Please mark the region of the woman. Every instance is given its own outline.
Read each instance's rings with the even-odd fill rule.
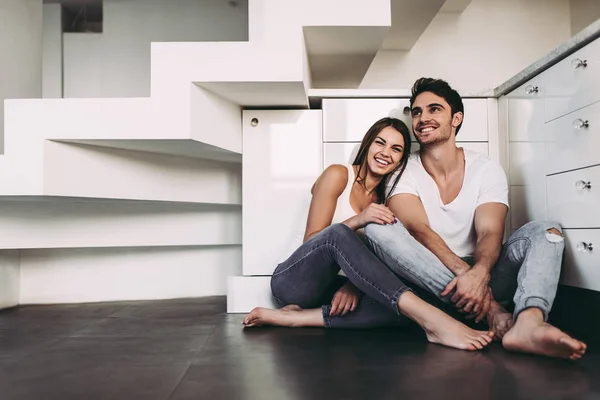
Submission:
[[[493,332],[473,330],[418,297],[370,251],[360,237],[361,229],[369,223],[393,224],[396,220],[392,212],[385,206],[386,194],[392,192],[402,173],[410,153],[410,136],[408,128],[401,120],[383,117],[370,128],[363,139],[352,166],[330,165],[313,185],[303,242],[288,258],[277,266],[271,280],[272,294],[282,308],[277,310],[256,307],[242,322],[247,327],[270,325],[297,327],[366,328],[401,325],[407,322],[406,316],[423,328],[429,341],[456,348],[471,350],[481,349],[492,341]],[[347,278],[339,276],[340,268]]]

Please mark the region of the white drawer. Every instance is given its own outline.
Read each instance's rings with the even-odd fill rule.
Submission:
[[[523,142],[544,141],[544,111],[543,94],[542,77],[538,76],[507,95],[508,101],[508,118],[509,140],[513,142],[519,141]]]
[[[600,40],[594,41],[545,71],[542,75],[545,89],[545,121],[549,121],[585,106],[600,100]],[[577,60],[586,62],[587,66],[577,66]]]
[[[392,117],[400,119],[407,124],[408,128],[412,133],[412,120],[409,107],[409,99],[324,99],[322,107],[323,111],[323,133],[325,142],[360,142],[368,130],[376,121],[384,117]],[[456,139],[463,141],[483,142],[488,141],[487,99],[464,99],[465,119]]]
[[[334,164],[352,164],[360,146],[360,142],[345,142],[343,143],[323,143],[323,166],[324,170],[328,166]],[[457,146],[480,152],[487,155],[489,154],[488,143],[484,142],[465,142],[467,143],[458,142]],[[411,147],[411,151],[419,150],[419,144],[415,142],[412,142]]]
[[[600,102],[594,104],[564,116],[546,124],[547,139],[546,154],[546,173],[551,174],[600,164],[600,155],[598,151],[600,147]],[[582,125],[586,120],[589,126]],[[576,128],[575,124],[579,124],[580,128]]]
[[[600,290],[600,229],[564,229],[563,233],[565,237],[565,249],[560,283],[567,285],[593,290]]]
[[[600,166],[588,168],[574,171],[550,176],[547,177],[547,214],[549,219],[559,222],[564,228],[595,228],[600,227]],[[586,187],[587,183],[591,187]]]

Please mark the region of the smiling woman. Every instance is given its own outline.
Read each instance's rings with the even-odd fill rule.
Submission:
[[[401,176],[410,154],[410,132],[403,122],[394,118],[383,118],[372,125],[363,138],[353,165],[330,165],[317,180],[310,191],[312,196],[300,245],[282,262],[276,267],[271,280],[271,291],[281,309],[254,308],[242,323],[247,327],[270,325],[294,327],[309,326],[333,328],[365,328],[403,326],[413,320],[424,329],[430,341],[457,348],[473,350],[480,349],[491,341],[493,334],[473,330],[417,297],[398,277],[379,260],[361,238],[362,229],[368,224],[389,225],[397,222],[393,214],[385,204]],[[346,276],[339,276],[340,270]]]

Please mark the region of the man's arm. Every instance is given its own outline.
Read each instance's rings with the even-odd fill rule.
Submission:
[[[460,311],[471,313],[477,322],[481,321],[487,313],[491,305],[491,296],[489,288],[489,271],[481,268],[473,269],[450,249],[439,235],[430,228],[427,216],[421,201],[415,194],[398,194],[390,199],[389,207],[414,238],[436,255],[445,266],[457,276],[441,291],[441,296],[449,295],[455,290],[451,300]],[[490,249],[490,245],[481,247],[482,257],[482,263],[488,252],[484,248]],[[491,242],[491,235],[483,243]]]
[[[504,227],[506,215],[508,210],[505,204],[499,203],[486,203],[481,205],[476,209],[474,221],[477,239],[476,247],[474,252],[475,264],[474,268],[480,268],[490,273],[500,254],[504,232]]]
[[[459,275],[469,270],[470,266],[454,253],[450,249],[439,235],[430,228],[427,216],[421,200],[418,196],[411,194],[399,194],[392,197],[389,201],[388,206],[413,237],[432,252],[446,267],[456,275]]]

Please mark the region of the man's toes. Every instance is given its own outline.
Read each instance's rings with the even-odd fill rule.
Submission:
[[[568,346],[571,350],[575,351],[579,351],[580,350],[583,343],[568,336],[567,336],[560,338],[559,343]]]

